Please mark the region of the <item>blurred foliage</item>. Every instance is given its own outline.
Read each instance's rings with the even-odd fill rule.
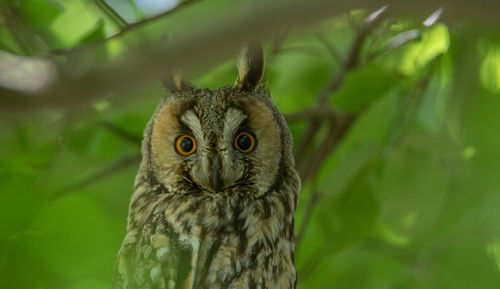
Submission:
[[[437,23],[428,27],[421,24],[424,19],[392,17],[379,24],[366,38],[356,67],[346,72],[341,86],[329,95],[329,100],[337,109],[357,115],[356,121],[333,152],[326,155],[317,176],[303,183],[297,214],[297,232],[306,221],[304,235],[297,247],[296,259],[300,288],[498,288],[500,283],[500,112],[500,34],[497,29],[462,20],[452,24]],[[111,95],[73,110],[48,110],[29,113],[14,113],[1,117],[0,130],[0,288],[108,288],[116,254],[124,236],[128,203],[138,165],[139,142],[143,129],[164,92],[157,80],[151,80],[150,86]],[[284,42],[276,49],[268,41],[266,78],[275,102],[284,114],[293,113],[315,105],[319,91],[338,73],[352,41],[368,12],[361,10],[335,17],[307,29],[290,30]],[[0,52],[26,56],[50,56],[54,51],[101,40],[118,32],[110,17],[92,0],[2,0],[0,4]],[[72,53],[55,56],[60,61],[73,63],[75,76],[86,69],[86,63],[104,61],[118,55],[123,48],[170,31],[182,31],[182,27],[208,13],[222,14],[230,1],[202,1],[157,23],[137,28],[136,32],[103,45],[90,59]],[[233,83],[237,73],[231,60],[193,81],[200,86],[211,88]],[[153,13],[145,0],[135,1],[108,2],[128,22],[138,21]],[[296,145],[302,141],[308,118],[289,123]],[[417,29],[419,36],[395,45],[398,35]],[[312,142],[318,146],[329,128],[325,125]],[[11,68],[0,62],[0,73],[7,74]],[[318,202],[308,202],[315,192],[321,192]],[[309,220],[306,212],[311,205],[313,209]]]

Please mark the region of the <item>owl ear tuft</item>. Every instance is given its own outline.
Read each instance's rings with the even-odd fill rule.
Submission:
[[[180,73],[181,72],[167,72],[165,76],[161,79],[161,81],[163,85],[168,91],[173,93],[174,92],[182,91],[184,87],[184,82]]]
[[[239,90],[246,91],[250,91],[254,89],[259,83],[263,77],[264,67],[264,58],[262,46],[259,42],[254,42],[246,45],[242,50],[240,54],[238,65],[238,69],[239,73],[236,85]]]

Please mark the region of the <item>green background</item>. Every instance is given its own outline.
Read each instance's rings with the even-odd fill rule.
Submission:
[[[296,260],[300,288],[500,288],[500,40],[499,23],[463,18],[423,25],[425,18],[419,15],[391,13],[365,38],[356,67],[343,73],[340,65],[349,53],[352,42],[371,10],[357,9],[347,13],[337,14],[311,26],[287,29],[286,38],[277,48],[269,37],[264,40],[267,62],[265,80],[279,109],[287,115],[315,106],[318,93],[340,72],[344,75],[342,86],[328,94],[329,105],[358,117],[336,148],[323,157],[319,171],[303,183],[297,211],[296,233],[303,225],[306,229],[297,247]],[[3,108],[0,118],[0,288],[109,288],[115,257],[125,233],[127,208],[139,162],[138,156],[143,129],[165,91],[157,79],[150,79],[146,84],[66,107],[20,110]],[[94,0],[38,0],[4,1],[0,1],[0,73],[33,78],[31,59],[42,57],[74,69],[68,72],[76,78],[90,67],[98,67],[118,57],[133,45],[158,39],[164,33],[181,34],[196,22],[223,15],[233,7],[249,5],[250,1],[201,1],[151,24],[138,27],[124,36],[108,42],[87,53],[55,54],[54,49],[68,49],[94,42],[117,33],[119,28]],[[211,88],[234,83],[238,72],[231,54],[225,61],[188,72],[186,77],[199,86]],[[150,16],[152,12],[131,1],[115,1],[108,2],[129,24]],[[309,118],[289,121],[295,144],[302,142]],[[306,162],[327,135],[329,126],[323,124],[305,152]],[[415,28],[420,36],[401,44],[395,44],[398,36]],[[14,67],[5,63],[8,54],[26,57]],[[312,206],[309,201],[316,190],[320,197]],[[310,219],[306,218],[308,207],[313,207]],[[500,9],[498,4],[483,9]]]

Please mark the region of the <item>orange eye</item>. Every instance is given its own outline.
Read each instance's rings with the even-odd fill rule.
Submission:
[[[235,137],[234,142],[234,147],[240,151],[244,153],[247,153],[253,150],[255,146],[255,140],[254,135],[248,132],[241,132]]]
[[[175,147],[178,153],[185,156],[189,155],[195,152],[196,150],[196,142],[194,138],[188,135],[180,135],[176,140]]]

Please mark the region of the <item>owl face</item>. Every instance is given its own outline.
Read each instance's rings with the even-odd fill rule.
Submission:
[[[178,91],[165,98],[158,108],[145,138],[150,140],[146,143],[148,157],[154,178],[169,191],[180,194],[207,194],[232,195],[237,194],[252,197],[258,197],[269,191],[278,180],[282,160],[286,158],[283,154],[290,152],[284,147],[290,137],[281,115],[270,99],[268,93],[263,87],[250,91],[242,91],[231,85],[214,90],[199,89],[192,87]]]

